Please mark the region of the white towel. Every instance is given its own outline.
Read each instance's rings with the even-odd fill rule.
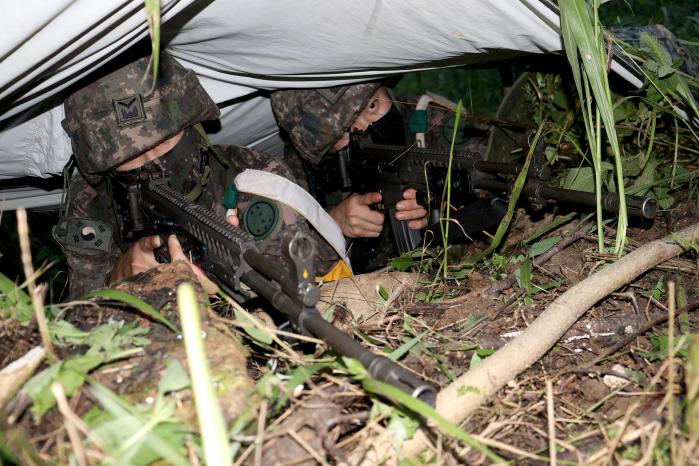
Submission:
[[[247,169],[235,177],[234,182],[238,191],[261,196],[277,201],[293,209],[305,218],[351,268],[350,262],[347,256],[345,238],[339,226],[314,198],[305,190],[295,183],[281,176],[260,170]]]

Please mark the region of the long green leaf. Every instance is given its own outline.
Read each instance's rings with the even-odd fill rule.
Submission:
[[[615,252],[621,255],[626,238],[627,215],[624,192],[622,159],[615,124],[613,107],[607,75],[607,62],[601,27],[597,16],[599,4],[599,0],[593,0],[592,6],[584,0],[559,0],[561,15],[561,27],[565,50],[570,64],[578,93],[585,108],[583,115],[596,174],[596,183],[599,247],[603,248],[601,201],[601,167],[602,157],[601,126],[602,122],[614,156],[618,191],[620,199],[617,234],[615,244]],[[594,96],[594,117],[591,109]]]
[[[399,347],[393,351],[388,355],[388,358],[394,361],[397,361],[410,351],[415,345],[417,345],[420,341],[428,332],[426,331],[421,334],[414,337],[408,340]]]
[[[451,181],[453,160],[456,137],[458,133],[459,124],[462,110],[462,101],[459,99],[457,106],[452,137],[450,146],[449,159],[445,181],[446,201],[444,205],[444,211],[443,220],[440,221],[440,228],[442,233],[444,253],[441,266],[443,270],[445,280],[448,275],[448,255],[446,252],[448,248],[448,241],[449,229],[451,220],[450,216],[451,212]]]
[[[177,451],[184,437],[181,427],[170,423],[162,422],[161,417],[155,416],[149,420],[145,413],[140,412],[104,386],[93,380],[91,384],[91,393],[110,414],[114,418],[96,426],[92,426],[92,433],[96,435],[106,444],[117,444],[112,446],[117,453],[122,449],[122,442],[132,439],[134,434],[141,432],[139,442],[131,447],[128,452],[122,453],[119,459],[127,464],[150,464],[155,460],[161,458],[169,464],[185,466],[191,463]],[[173,435],[172,430],[181,431]]]
[[[159,64],[160,42],[160,27],[161,23],[160,10],[160,0],[145,0],[145,6],[150,37],[151,37],[152,55],[153,88],[156,86]]]
[[[199,425],[203,441],[204,454],[208,466],[223,466],[231,464],[231,453],[224,420],[214,386],[202,338],[200,315],[194,289],[190,283],[184,283],[177,288],[177,299],[182,325],[188,364]]]
[[[177,328],[171,321],[161,314],[149,304],[140,299],[120,290],[110,289],[105,289],[88,293],[88,297],[104,298],[129,305],[139,310],[154,319],[160,322],[176,333],[181,332]]]
[[[419,399],[415,398],[408,394],[393,386],[368,377],[361,380],[362,384],[365,389],[372,393],[387,397],[404,406],[427,419],[433,422],[444,432],[476,450],[482,453],[493,462],[499,464],[506,464],[505,460],[494,453],[486,446],[474,438],[458,426],[442,416],[433,408]]]
[[[489,247],[485,250],[471,257],[466,259],[462,265],[467,267],[475,264],[495,250],[500,244],[508,228],[513,217],[516,204],[526,180],[532,158],[536,147],[543,131],[543,125],[540,125],[531,142],[529,151],[527,157],[511,191],[507,212],[501,221],[496,231],[496,233]]]

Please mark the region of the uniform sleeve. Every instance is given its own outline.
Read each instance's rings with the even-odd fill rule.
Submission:
[[[89,185],[77,171],[70,181],[69,203],[64,219],[74,219],[93,220],[106,223],[111,226],[112,234],[111,246],[105,251],[83,250],[76,248],[68,248],[62,245],[67,258],[69,270],[69,299],[76,299],[91,291],[105,287],[115,263],[121,253],[116,240],[117,233],[114,215],[109,205],[109,198],[106,186],[104,182],[94,187]]]

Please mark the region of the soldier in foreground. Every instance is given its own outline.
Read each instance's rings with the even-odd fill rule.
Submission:
[[[292,174],[282,162],[250,149],[233,146],[212,146],[198,123],[218,117],[220,111],[204,90],[193,72],[184,68],[172,58],[164,55],[161,60],[157,84],[152,85],[148,56],[113,72],[73,94],[65,101],[66,117],[62,124],[70,137],[78,170],[71,178],[64,214],[54,232],[67,257],[69,268],[70,300],[158,265],[155,251],[164,244],[159,236],[146,237],[130,242],[125,240],[117,211],[126,201],[116,188],[138,178],[142,172],[164,173],[172,187],[204,207],[223,216],[226,212],[223,203],[227,188],[231,186],[234,176],[244,169],[253,168],[271,172],[293,180]],[[265,256],[281,260],[281,230],[289,227],[311,235],[310,228],[301,216],[287,206],[271,201],[279,221],[265,229],[260,247]],[[167,239],[171,260],[186,259],[176,237]],[[237,206],[240,214],[257,199],[240,192]],[[318,264],[330,264],[336,258],[329,248],[319,257]],[[229,223],[241,224],[236,215],[228,215]],[[194,272],[201,275],[201,271],[193,265]]]

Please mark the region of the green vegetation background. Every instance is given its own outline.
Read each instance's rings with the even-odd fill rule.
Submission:
[[[516,60],[503,65],[497,64],[484,68],[458,68],[434,70],[409,74],[402,78],[394,90],[397,96],[409,94],[422,94],[426,89],[445,96],[455,102],[462,98],[466,110],[479,114],[494,116],[503,95],[503,77],[511,79],[527,65]],[[676,0],[612,0],[603,4],[600,11],[602,24],[608,27],[629,27],[656,24],[663,24],[691,50],[695,52],[699,51],[699,2]],[[526,61],[531,62],[531,56]]]

